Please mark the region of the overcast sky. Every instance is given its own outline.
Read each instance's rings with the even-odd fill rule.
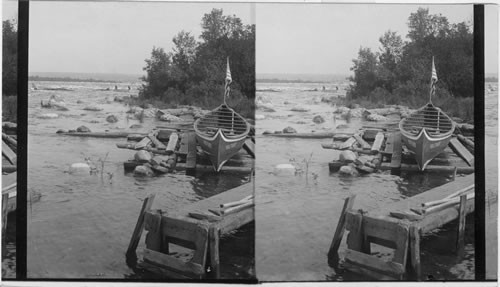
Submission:
[[[204,3],[197,3],[103,2],[31,2],[30,3],[29,52],[29,72],[63,72],[143,74],[142,68],[146,65],[144,60],[150,57],[153,46],[164,48],[168,52],[173,48],[172,39],[181,29],[193,33],[198,40],[201,30],[201,21],[204,14],[208,13],[214,8],[222,8],[225,15],[236,15],[246,24],[253,22],[254,4]]]
[[[431,14],[441,14],[454,23],[473,20],[473,5],[351,4],[296,4],[200,3],[78,2],[74,3],[62,2],[30,1],[30,72],[87,72],[141,74],[145,59],[149,57],[153,46],[162,47],[169,52],[172,47],[171,39],[181,30],[191,31],[198,38],[201,29],[200,25],[202,16],[213,8],[223,8],[225,14],[234,14],[246,23],[257,23],[256,73],[347,74],[361,46],[379,50],[378,38],[387,30],[397,31],[404,39],[408,31],[407,24],[409,15],[420,7],[428,7]],[[498,69],[498,12],[495,5],[486,5],[485,39],[486,73],[495,73]],[[17,16],[17,1],[3,1],[3,17],[8,20]]]
[[[417,11],[418,7],[429,8],[430,14],[441,14],[449,19],[449,23],[468,22],[473,23],[473,5],[418,5],[398,4],[394,5],[366,4],[291,4],[287,5],[277,4],[259,4],[257,8],[256,20],[257,24],[256,63],[257,74],[262,73],[286,73],[349,74],[353,59],[357,57],[360,46],[368,47],[377,52],[380,46],[378,39],[387,30],[395,31],[405,39],[408,32],[407,24],[410,14]],[[494,40],[489,37],[487,45],[494,46],[498,43],[498,26],[496,18],[488,32],[495,35]],[[496,71],[496,64],[498,60],[486,62],[486,73]],[[495,13],[487,13],[491,16]]]

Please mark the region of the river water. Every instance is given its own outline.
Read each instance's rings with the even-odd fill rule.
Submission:
[[[327,254],[345,198],[353,194],[357,194],[354,209],[370,210],[393,201],[397,201],[443,184],[451,180],[448,176],[413,174],[391,175],[389,171],[356,177],[345,177],[329,172],[328,162],[338,158],[338,151],[322,149],[321,144],[332,142],[324,139],[288,139],[262,136],[263,131],[275,131],[290,126],[300,132],[310,132],[333,131],[335,127],[346,123],[333,114],[335,107],[328,103],[321,102],[321,97],[340,96],[345,95],[346,83],[334,83],[326,85],[323,92],[323,84],[285,83],[273,84],[258,83],[256,96],[274,107],[275,112],[257,111],[256,139],[257,143],[256,176],[256,268],[258,280],[269,281],[329,281],[370,280],[354,273],[337,274],[327,263]],[[454,243],[456,224],[450,224],[425,237],[421,246],[422,273],[429,279],[442,280],[465,280],[474,278],[474,238],[473,217],[469,216],[467,221],[464,257],[455,256],[451,239]],[[496,94],[488,93],[486,100],[487,141],[486,155],[488,203],[487,223],[488,275],[496,279],[497,165],[496,158],[497,124]],[[279,175],[274,172],[275,165],[291,163],[301,168],[304,172],[294,175]],[[358,120],[352,120],[348,125],[348,130],[355,131],[366,122]],[[315,115],[321,115],[326,123],[315,124],[312,120]],[[304,108],[310,112],[295,112],[290,110],[295,107]],[[342,258],[346,247],[344,239],[339,250]]]
[[[58,129],[75,129],[83,124],[93,131],[128,131],[131,125],[139,123],[142,127],[133,131],[146,133],[161,122],[149,119],[142,122],[125,114],[129,107],[111,100],[116,96],[137,94],[138,83],[120,83],[118,92],[113,90],[115,83],[76,83],[36,82],[37,89],[29,92],[28,125],[28,198],[41,198],[28,203],[27,258],[28,278],[81,278],[104,279],[137,278],[149,279],[152,275],[133,271],[125,264],[125,253],[144,199],[151,193],[157,193],[152,209],[172,210],[240,185],[249,180],[248,176],[228,173],[215,174],[211,172],[189,176],[182,172],[149,178],[138,178],[124,171],[123,162],[134,157],[134,151],[116,148],[115,143],[124,143],[125,139],[82,138],[56,135]],[[254,275],[253,236],[253,226],[248,226],[223,239],[221,245],[221,276],[227,279],[249,279]],[[85,162],[85,158],[90,158],[103,173],[95,175],[66,173],[72,163]],[[65,100],[68,111],[59,111],[41,108],[40,100],[48,100],[53,93]],[[90,104],[102,106],[102,111],[87,111],[82,109]],[[117,115],[119,122],[111,124],[105,120],[109,114]],[[46,113],[57,113],[59,118],[45,119],[39,118]],[[54,88],[67,88],[73,91],[49,90]],[[144,233],[138,249],[144,248]],[[130,84],[131,90],[126,89]]]

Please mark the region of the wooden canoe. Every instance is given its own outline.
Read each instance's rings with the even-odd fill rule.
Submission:
[[[455,122],[439,108],[434,106],[431,102],[416,111],[406,118],[401,120],[399,124],[403,142],[405,143],[409,150],[413,152],[418,165],[421,171],[425,170],[428,163],[445,149],[450,140],[455,128]]]
[[[250,126],[245,119],[228,106],[223,104],[202,117],[196,120],[194,124],[194,128],[198,144],[209,157],[215,170],[219,172],[224,164],[241,149],[250,130]]]

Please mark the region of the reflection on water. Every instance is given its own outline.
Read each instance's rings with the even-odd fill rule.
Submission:
[[[290,125],[299,132],[332,131],[335,127],[347,123],[334,116],[335,107],[320,100],[341,94],[343,91],[313,91],[318,84],[282,84],[259,84],[257,96],[273,106],[276,112],[257,111],[260,119],[256,123],[258,145],[256,163],[256,220],[257,224],[256,243],[256,270],[258,279],[266,281],[368,280],[358,274],[349,273],[337,274],[327,264],[326,254],[328,250],[344,203],[344,199],[353,194],[357,195],[353,208],[366,210],[375,209],[385,204],[412,196],[450,181],[450,177],[436,174],[402,173],[401,176],[391,175],[389,171],[354,177],[344,177],[336,173],[329,173],[328,162],[338,158],[338,151],[321,149],[321,143],[328,143],[330,140],[306,139],[287,139],[262,136],[262,132],[280,130]],[[474,278],[474,238],[473,217],[468,217],[464,257],[459,257],[452,249],[456,231],[456,223],[449,224],[435,231],[423,240],[421,257],[424,275],[433,280],[465,280]],[[315,179],[306,181],[306,175],[274,175],[273,170],[275,165],[292,162],[301,162],[313,153],[309,166],[309,176],[316,174]],[[489,124],[492,128],[487,134],[487,145],[497,141],[492,129],[496,127],[496,106],[491,105],[495,111]],[[486,161],[489,180],[496,179],[497,161]],[[354,119],[349,125],[349,130],[356,130],[364,123]],[[320,115],[327,121],[322,124],[315,124],[312,120],[315,115]],[[491,245],[496,257],[496,235],[487,239]],[[301,107],[310,112],[293,112],[292,107]],[[346,247],[344,239],[339,250],[342,258]],[[491,219],[496,225],[496,214]],[[496,199],[492,205],[496,211]],[[487,254],[493,262],[494,256]],[[492,222],[489,226],[494,230]]]
[[[129,107],[113,101],[115,96],[127,96],[129,92],[102,91],[110,84],[102,83],[60,83],[71,88],[75,91],[52,91],[40,90],[45,85],[59,85],[56,83],[38,83],[39,90],[31,91],[29,97],[28,124],[28,189],[41,195],[40,201],[33,204],[28,211],[28,278],[153,278],[152,274],[137,272],[126,266],[125,253],[144,199],[151,193],[157,194],[152,209],[171,210],[227,190],[248,181],[248,176],[228,173],[206,173],[187,175],[183,172],[148,178],[139,178],[124,172],[123,162],[133,157],[134,151],[115,147],[125,139],[103,139],[62,136],[55,133],[58,129],[75,129],[83,124],[93,131],[124,131],[134,124],[140,125],[136,132],[145,133],[161,123],[151,119],[140,121],[126,113]],[[221,257],[230,257],[233,253],[237,255],[234,260],[222,267],[222,278],[241,278],[253,272],[253,237],[249,227],[227,237],[221,250]],[[72,163],[84,162],[87,157],[100,169],[97,175],[79,173],[73,174],[67,173]],[[57,94],[65,101],[68,111],[59,111],[40,108],[40,101],[48,99],[52,94]],[[88,105],[98,105],[104,109],[98,112],[82,110]],[[39,119],[45,113],[58,113],[57,119]],[[111,114],[118,116],[118,123],[108,123],[105,118]],[[137,250],[142,250],[145,242],[142,238]]]

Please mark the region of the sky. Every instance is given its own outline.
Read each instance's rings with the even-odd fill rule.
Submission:
[[[182,30],[192,33],[197,39],[201,32],[201,21],[204,14],[208,13],[214,8],[222,8],[225,15],[237,15],[246,25],[254,22],[254,4],[204,3],[100,2],[31,2],[30,3],[29,50],[29,73],[44,72],[103,73],[142,74],[146,59],[150,58],[153,47],[163,47],[167,53],[173,48],[172,38]]]
[[[395,31],[405,39],[408,32],[407,24],[410,14],[417,11],[418,7],[429,8],[429,14],[441,14],[449,19],[449,23],[468,22],[473,23],[473,5],[437,5],[377,4],[293,4],[286,5],[277,4],[262,4],[257,6],[256,13],[257,30],[256,51],[256,70],[258,75],[262,73],[319,74],[349,74],[353,59],[357,58],[359,47],[368,47],[377,52],[380,46],[378,39],[388,30]],[[486,73],[496,71],[498,60],[486,62]],[[493,44],[498,43],[498,26],[496,18],[492,31],[486,31],[494,34]]]

